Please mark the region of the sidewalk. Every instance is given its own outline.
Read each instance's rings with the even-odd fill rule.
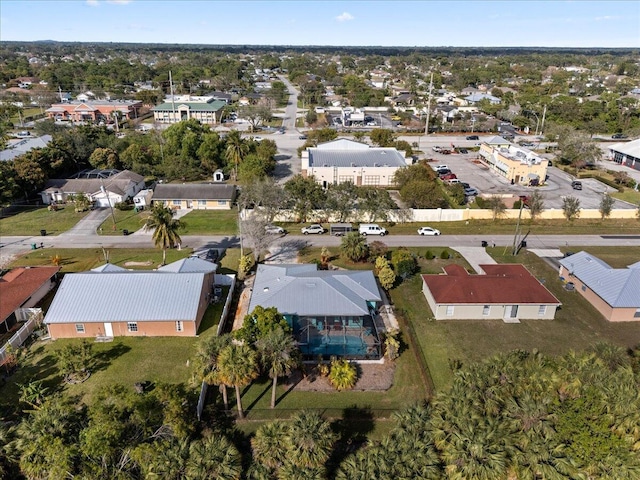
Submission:
[[[484,270],[480,266],[480,264],[495,264],[497,263],[486,251],[484,247],[449,247],[454,250],[458,251],[467,261],[478,274],[485,274]]]

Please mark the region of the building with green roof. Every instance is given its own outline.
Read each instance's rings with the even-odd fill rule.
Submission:
[[[169,101],[155,106],[151,109],[154,115],[154,121],[163,124],[173,124],[184,120],[195,119],[199,121],[203,124],[215,125],[219,123],[222,109],[227,103],[220,100],[215,100],[211,97],[196,97],[186,96],[184,97],[176,97],[173,101]]]

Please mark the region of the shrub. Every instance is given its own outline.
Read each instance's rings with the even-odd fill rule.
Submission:
[[[378,257],[383,257],[387,258],[389,249],[386,244],[378,240],[369,243],[369,257],[370,261],[375,262]]]
[[[391,261],[397,276],[405,279],[417,271],[417,262],[415,257],[406,249],[396,249],[392,254]]]
[[[389,290],[395,285],[396,275],[391,267],[387,264],[379,270],[378,277],[380,284],[385,290]]]
[[[451,258],[451,256],[448,250],[449,249],[443,249],[440,255],[440,258],[443,259],[447,259]]]
[[[435,257],[432,251],[428,250],[427,250],[425,254],[425,258],[428,260],[432,260]]]
[[[353,388],[357,380],[357,369],[354,365],[345,360],[335,360],[331,362],[331,366],[329,374],[329,382],[339,391]]]
[[[133,204],[132,204],[125,202],[119,202],[114,205],[114,207],[117,209],[121,211],[126,211],[131,210],[134,208]]]

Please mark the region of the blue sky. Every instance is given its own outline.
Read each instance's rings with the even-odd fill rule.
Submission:
[[[113,42],[231,44],[276,45],[412,46],[499,46],[588,47],[640,47],[640,1],[535,1],[531,0],[475,1],[267,1],[73,0],[0,0],[0,40],[44,40]]]

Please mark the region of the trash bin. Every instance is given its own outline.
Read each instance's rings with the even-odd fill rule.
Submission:
[[[46,236],[47,234],[46,230],[45,229],[41,229],[40,232],[41,236]]]
[[[123,229],[123,235],[125,236],[129,235],[129,231],[127,229]]]
[[[37,247],[36,243],[31,243],[31,248],[32,250],[36,250],[37,248]]]
[[[481,241],[481,245],[482,247],[486,247],[488,246],[488,242],[486,241]]]
[[[520,242],[521,249],[522,248],[526,248],[527,246],[527,242],[523,240],[523,241]]]

